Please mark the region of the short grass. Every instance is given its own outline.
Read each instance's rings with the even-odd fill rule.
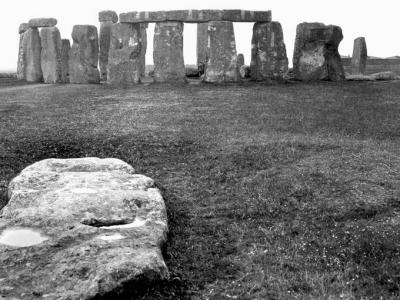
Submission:
[[[120,297],[130,299],[399,299],[400,278],[400,82],[357,82],[324,83],[208,85],[144,85],[124,90],[102,86],[74,85],[60,86],[0,84],[0,187],[5,194],[8,182],[30,163],[50,157],[63,158],[93,156],[119,158],[133,165],[138,172],[153,177],[164,194],[169,214],[170,238],[165,247],[165,256],[171,275],[169,280]]]

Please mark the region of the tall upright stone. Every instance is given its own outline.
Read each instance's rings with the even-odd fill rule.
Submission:
[[[62,67],[62,82],[65,83],[69,83],[69,62],[71,47],[69,39],[62,39],[61,61]]]
[[[364,37],[359,37],[354,40],[354,44],[352,60],[351,61],[352,69],[352,73],[355,74],[364,74],[365,72],[367,61],[367,47],[366,42]]]
[[[238,66],[239,70],[245,63],[244,56],[241,52],[240,54],[238,54],[237,58]]]
[[[114,85],[127,86],[134,84],[140,83],[141,50],[141,39],[140,35],[141,31],[140,24],[120,23],[116,23],[111,26],[111,31],[110,48],[109,53],[107,82]]]
[[[98,68],[99,48],[97,27],[90,25],[74,25],[72,34],[73,42],[70,54],[69,68],[70,78],[70,83],[84,84],[87,83],[100,83],[100,74]]]
[[[322,80],[340,81],[345,79],[344,71],[338,49],[339,45],[343,38],[342,30],[339,26],[329,25],[327,26],[321,23],[300,23],[297,27],[295,46],[293,61],[293,67],[294,75],[296,79],[305,81]]]
[[[109,54],[110,44],[111,26],[118,22],[118,16],[115,11],[99,11],[100,33],[99,41],[100,45],[99,65],[101,80],[107,80],[107,67]]]
[[[157,82],[186,82],[185,69],[183,54],[183,22],[161,22],[155,24],[154,45],[153,59],[154,61],[154,80]]]
[[[43,79],[45,83],[62,83],[62,60],[61,56],[62,49],[61,36],[59,31],[57,27],[45,27],[40,30],[41,44],[41,66],[43,74]]]
[[[140,33],[142,44],[141,42],[142,48],[141,46],[140,65],[140,76],[143,77],[145,76],[146,66],[146,62],[147,42],[147,33],[148,23],[140,23]]]
[[[22,23],[19,27],[19,35],[20,33],[19,46],[18,60],[17,67],[17,79],[21,80],[25,79],[25,72],[24,55],[25,57],[24,50],[24,34],[29,28],[29,27],[28,23]]]
[[[228,21],[214,21],[208,23],[208,41],[209,49],[208,54],[209,56],[207,62],[204,79],[205,82],[234,82],[240,80],[239,70],[238,68],[236,46],[233,23]]]
[[[252,55],[250,67],[251,67],[251,78],[254,80],[260,80],[277,79],[282,78],[288,72],[288,60],[286,52],[286,48],[283,37],[283,33],[281,25],[279,22],[272,22],[268,23],[255,23],[253,28],[252,47]]]
[[[205,71],[205,67],[207,63],[208,53],[208,23],[198,23],[197,26],[197,65],[200,72],[202,75]]]
[[[23,63],[23,71],[24,73],[23,77],[26,81],[31,82],[41,82],[43,78],[42,74],[41,63],[41,41],[39,32],[37,28],[30,28],[24,33],[23,42],[23,59],[22,57]]]

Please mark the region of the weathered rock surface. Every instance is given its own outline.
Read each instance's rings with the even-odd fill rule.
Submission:
[[[327,26],[321,23],[302,23],[297,26],[297,29],[295,47],[293,61],[293,70],[295,78],[298,80],[310,81],[315,80],[330,80],[335,81],[344,80],[345,77],[343,68],[338,50],[339,45],[343,38],[342,31],[340,27],[332,25]]]
[[[186,82],[184,61],[183,54],[183,23],[179,22],[161,22],[155,24],[154,45],[153,57],[154,65],[154,80],[157,82]]]
[[[246,79],[250,78],[251,76],[251,70],[250,66],[244,65],[242,65],[239,70],[240,76],[241,78]]]
[[[142,48],[141,46],[140,65],[140,76],[143,77],[145,76],[146,68],[146,62],[147,42],[147,32],[148,24],[146,23],[141,23],[140,26],[140,33],[142,44],[141,42]]]
[[[155,188],[153,180],[142,175],[134,174],[134,169],[129,165],[117,159],[84,158],[67,160],[51,159],[39,162],[28,167],[10,183],[8,193],[10,201],[1,212],[0,225],[0,298],[20,300],[42,298],[53,300],[70,300],[99,299],[107,295],[117,294],[125,288],[138,285],[143,281],[151,281],[168,278],[168,271],[159,248],[166,241],[167,219],[165,204],[159,190]]]
[[[209,22],[208,29],[209,51],[209,55],[206,67],[204,79],[205,82],[234,82],[240,80],[237,58],[236,45],[234,31],[232,22],[224,21]]]
[[[23,79],[29,82],[41,82],[43,78],[42,74],[41,63],[41,41],[39,32],[37,28],[30,28],[24,33],[21,41],[22,45],[20,50],[18,78]]]
[[[61,36],[59,31],[57,27],[46,27],[41,29],[40,33],[41,41],[41,66],[43,74],[43,81],[46,83],[62,83],[62,47]]]
[[[69,83],[69,57],[70,55],[71,47],[69,39],[62,39],[62,49],[61,54],[62,74],[62,82],[65,83]]]
[[[288,70],[288,59],[286,53],[286,47],[284,43],[282,28],[280,22],[273,22],[269,23],[255,23],[253,29],[252,45],[251,72],[251,76],[253,80],[263,80],[283,78]]]
[[[20,33],[19,46],[18,58],[17,67],[17,79],[21,80],[25,79],[25,72],[24,55],[25,57],[24,50],[24,33]]]
[[[116,12],[111,10],[107,10],[103,11],[100,11],[99,14],[99,22],[108,22],[117,23],[118,21],[118,16]]]
[[[140,24],[117,23],[111,26],[111,38],[108,65],[108,83],[116,85],[127,86],[134,84],[140,83],[140,70],[141,48]]]
[[[29,29],[29,24],[27,23],[21,23],[19,27],[19,31],[18,29],[19,34],[21,34],[25,32]]]
[[[111,28],[114,23],[115,22],[109,21],[103,21],[100,25],[100,34],[99,41],[100,45],[99,60],[99,64],[100,74],[101,80],[106,81],[107,79],[107,70],[109,54],[111,35]]]
[[[172,10],[170,11],[145,11],[139,12],[137,11],[125,13],[121,13],[119,16],[119,22],[124,23],[159,22],[164,22],[169,21],[176,22],[199,23],[213,21],[251,22],[271,22],[271,11],[259,11],[237,10]]]
[[[242,54],[238,54],[237,59],[238,67],[239,69],[245,64],[244,55]]]
[[[30,20],[29,20],[28,24],[30,28],[45,27],[52,27],[57,25],[57,20],[54,18],[35,18]]]
[[[201,23],[197,24],[197,64],[198,68],[202,74],[204,73],[206,64],[207,64],[208,50],[209,52],[208,43],[208,23]]]
[[[367,50],[366,42],[364,37],[360,37],[356,39],[355,38],[354,43],[353,54],[351,62],[352,69],[352,73],[355,74],[364,74],[365,72],[368,57]]]
[[[70,54],[69,72],[70,74],[70,83],[84,84],[87,83],[100,83],[100,74],[98,69],[99,47],[97,27],[90,25],[74,25],[72,34],[73,42]]]

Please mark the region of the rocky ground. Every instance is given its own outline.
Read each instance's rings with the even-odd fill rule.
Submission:
[[[0,187],[4,193],[9,181],[28,165],[45,158],[110,157],[118,158],[132,165],[137,172],[154,179],[166,202],[170,228],[169,239],[163,252],[171,277],[158,284],[125,291],[125,299],[329,299],[398,299],[400,282],[400,224],[400,96],[400,81],[367,82],[254,84],[249,83],[226,85],[195,84],[179,85],[141,85],[128,89],[111,88],[105,85],[27,85],[3,79],[0,88]]]

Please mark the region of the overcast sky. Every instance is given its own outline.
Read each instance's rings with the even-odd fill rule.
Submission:
[[[93,1],[77,0],[60,1],[50,0],[17,0],[11,1],[1,0],[0,9],[2,13],[0,20],[0,36],[2,40],[0,54],[0,70],[16,70],[19,37],[18,32],[19,24],[35,17],[53,17],[57,19],[62,38],[71,38],[73,24],[90,24],[98,26],[98,11],[110,9],[118,13],[132,11],[187,9],[225,9],[272,10],[272,20],[281,22],[283,28],[288,57],[290,61],[293,53],[296,25],[302,22],[320,22],[342,26],[344,38],[340,46],[340,54],[347,55],[352,54],[353,42],[356,37],[362,36],[366,37],[368,54],[373,56],[386,57],[400,55],[400,0],[383,0],[379,1],[367,0],[301,0],[203,0],[199,1],[189,0],[112,0],[97,0]],[[235,23],[235,30],[238,53],[244,53],[246,64],[249,64],[250,56],[252,23]],[[185,24],[184,41],[185,64],[194,64],[196,60],[196,24]],[[152,42],[154,26],[150,25],[148,31],[149,39],[147,57],[147,63],[152,64]]]

